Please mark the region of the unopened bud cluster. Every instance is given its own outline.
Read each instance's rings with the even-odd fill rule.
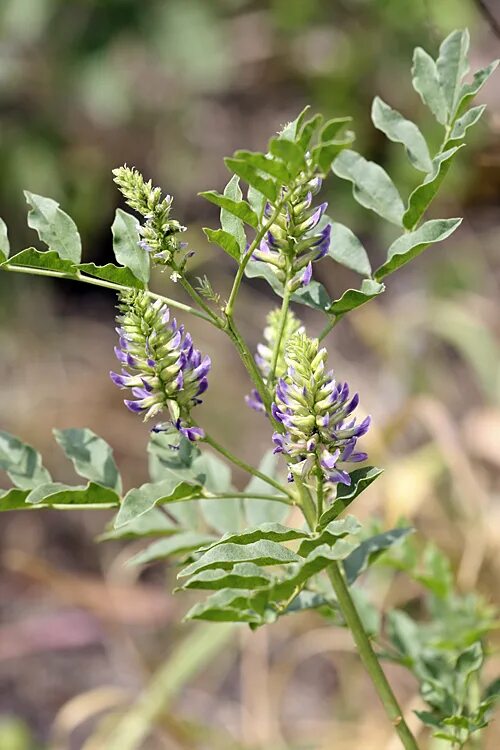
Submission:
[[[278,381],[272,410],[275,420],[283,426],[284,431],[274,433],[275,452],[284,454],[288,457],[291,482],[295,476],[307,481],[313,474],[321,472],[323,482],[331,491],[336,483],[351,484],[350,476],[339,464],[364,461],[368,455],[355,451],[357,440],[368,431],[371,417],[367,417],[359,424],[350,416],[359,403],[358,393],[350,398],[348,384],[335,381],[332,371],[325,371],[327,353],[325,348],[320,349],[318,339],[310,339],[302,332],[298,332],[290,340],[285,351],[286,373]]]
[[[175,261],[177,266],[183,267],[187,256],[179,257],[179,253],[187,244],[179,241],[179,234],[187,229],[176,220],[170,217],[173,199],[169,194],[163,197],[160,187],[153,187],[151,180],[146,182],[140,172],[136,169],[125,166],[113,170],[114,179],[129,206],[135,210],[146,219],[145,224],[140,227],[141,239],[139,243],[142,248],[151,254],[152,260],[159,264],[169,266]]]
[[[158,300],[153,302],[147,293],[134,291],[122,294],[119,301],[120,314],[117,318],[118,325],[119,347],[115,347],[115,353],[123,368],[121,374],[111,372],[110,376],[117,386],[131,390],[133,398],[123,401],[132,412],[144,414],[144,420],[156,417],[164,410],[168,411],[174,425],[190,440],[197,440],[205,435],[200,428],[192,426],[190,416],[192,407],[200,403],[200,396],[208,387],[207,376],[211,366],[210,358],[202,355],[193,345],[192,338],[175,319],[170,319],[170,309]]]
[[[327,203],[323,203],[316,207],[312,205],[314,196],[319,192],[322,182],[318,175],[306,181],[305,175],[301,174],[292,186],[282,188],[280,201],[282,205],[267,233],[254,253],[253,257],[270,265],[277,277],[283,284],[287,283],[291,292],[296,291],[299,287],[308,285],[312,278],[312,264],[326,255],[330,246],[331,224],[327,223],[322,229],[318,229],[318,225],[327,207]],[[269,202],[265,209],[265,218],[270,219],[276,210]]]

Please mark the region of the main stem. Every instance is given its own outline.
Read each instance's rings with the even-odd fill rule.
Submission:
[[[277,364],[279,357],[282,341],[286,325],[291,296],[291,292],[289,288],[288,277],[287,273],[287,279],[285,283],[284,293],[283,297],[277,334],[272,355],[271,367],[269,377],[269,382],[273,383],[275,376]]]
[[[417,743],[404,718],[398,702],[375,654],[353,601],[338,562],[334,562],[328,569],[327,573],[338,601],[340,609],[351,632],[362,662],[371,679],[388,716],[401,740],[403,747],[407,750],[419,750]]]
[[[362,662],[371,679],[388,716],[395,728],[405,750],[419,750],[417,743],[404,718],[402,711],[375,653],[356,608],[340,567],[336,561],[326,570],[335,593],[342,614],[351,632]],[[316,522],[317,511],[309,489],[300,482],[299,488],[302,510],[310,528],[314,529]],[[318,474],[318,493],[321,497],[323,492],[320,478]]]

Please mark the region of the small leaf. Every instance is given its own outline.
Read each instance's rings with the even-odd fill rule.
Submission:
[[[271,594],[273,599],[286,599],[294,594],[297,588],[302,585],[314,575],[329,566],[331,562],[341,560],[347,557],[355,547],[345,539],[338,539],[333,546],[325,545],[316,548],[305,558],[288,573],[288,575],[276,583]]]
[[[139,565],[146,564],[195,550],[211,541],[211,537],[206,534],[188,531],[172,535],[167,538],[155,541],[146,548],[128,560],[126,565]]]
[[[256,625],[261,624],[262,620],[261,616],[254,610],[253,610],[249,601],[249,594],[243,594],[241,590],[223,589],[213,594],[203,601],[194,605],[185,616],[185,620],[206,620],[216,622],[243,622]]]
[[[454,115],[458,104],[458,100],[462,85],[462,80],[468,70],[467,56],[469,48],[469,31],[467,29],[453,31],[441,44],[439,54],[436,65],[442,92],[446,103],[448,115],[448,121],[451,121]]]
[[[364,276],[371,276],[371,267],[367,252],[360,241],[349,228],[337,222],[331,222],[331,240],[328,255],[342,265]]]
[[[147,483],[137,488],[130,490],[125,496],[115,521],[115,528],[119,528],[159,504],[172,503],[186,500],[200,496],[201,486],[192,482],[188,482],[173,475],[167,479],[157,483]]]
[[[119,529],[114,528],[113,523],[107,527],[106,531],[97,537],[98,542],[126,539],[135,539],[153,536],[167,536],[178,533],[180,528],[178,524],[159,509],[153,508],[147,512],[137,517]]]
[[[406,229],[413,229],[416,225],[424,213],[437,192],[451,165],[451,161],[456,154],[463,146],[463,144],[438,154],[433,160],[433,170],[427,176],[423,183],[416,188],[411,194],[409,198],[408,205],[403,217],[403,223]]]
[[[179,572],[178,577],[185,577],[208,568],[219,568],[230,569],[238,562],[253,562],[260,566],[286,564],[300,560],[298,556],[287,548],[275,542],[264,540],[245,545],[235,544],[221,544],[207,551],[197,560]]]
[[[463,115],[456,120],[454,124],[448,140],[444,147],[447,149],[455,145],[455,141],[462,140],[465,136],[468,129],[477,123],[486,109],[486,105],[480,105],[470,109]]]
[[[347,131],[345,138],[340,140],[333,140],[320,143],[312,148],[311,153],[312,164],[316,165],[320,173],[325,176],[328,174],[333,162],[341,152],[353,143],[354,139],[354,135],[351,131]]]
[[[208,228],[202,228],[209,241],[216,244],[228,253],[235,260],[239,261],[241,253],[240,245],[235,237],[222,229],[215,230]]]
[[[302,150],[304,153],[309,148],[313,136],[323,121],[322,115],[316,114],[309,120],[304,123],[301,128],[298,137],[296,139]],[[331,140],[329,137],[325,140]]]
[[[285,163],[291,178],[295,177],[298,173],[306,167],[304,152],[300,145],[295,142],[282,137],[277,138],[272,138],[269,143],[269,150],[271,154],[281,160]]]
[[[382,470],[375,467],[366,467],[354,471],[350,474],[351,482],[350,486],[338,484],[336,498],[328,509],[321,515],[318,525],[318,529],[324,529],[331,521],[335,519],[374,481],[382,474]]]
[[[343,128],[348,124],[352,122],[352,117],[348,116],[347,117],[333,118],[326,122],[320,133],[320,142],[326,143],[334,140]]]
[[[61,258],[79,264],[81,257],[81,240],[76,225],[71,217],[61,210],[58,203],[54,200],[26,191],[24,193],[27,201],[31,208],[28,215],[28,226],[36,231],[40,239],[54,252]]]
[[[91,430],[86,428],[82,429],[74,429],[53,430],[55,438],[67,457],[71,460],[77,473],[81,476],[94,482],[113,489],[119,494],[122,490],[121,478],[113,457],[113,451],[106,441],[99,437]]]
[[[139,222],[136,217],[126,212],[121,209],[117,209],[111,229],[113,237],[113,248],[116,259],[121,265],[129,269],[135,277],[145,284],[148,283],[150,276],[150,258],[147,251],[139,246],[140,237],[139,230]]]
[[[8,237],[8,232],[7,227],[3,219],[0,218],[0,262],[4,261],[9,257],[10,249],[10,245]]]
[[[279,523],[283,523],[290,513],[290,508],[283,503],[252,498],[244,500],[244,507],[247,521],[250,526],[259,526],[263,524],[272,522]],[[263,457],[259,465],[259,471],[276,480],[278,470],[279,462],[278,456],[270,450]],[[269,485],[259,478],[255,476],[253,476],[245,489],[245,494],[249,495],[256,494],[265,494],[269,492]]]
[[[301,130],[304,123],[305,118],[308,113],[310,109],[310,105],[306,105],[306,106],[300,113],[296,119],[287,123],[279,133],[279,137],[290,140],[296,140],[298,134]]]
[[[386,135],[388,139],[394,142],[403,144],[410,160],[414,167],[426,173],[432,171],[432,163],[428,147],[424,137],[418,127],[412,122],[403,117],[400,113],[392,108],[379,97],[374,98],[371,115],[374,125]]]
[[[323,616],[331,617],[338,614],[338,605],[336,601],[333,597],[329,597],[314,591],[304,590],[294,597],[289,605],[283,614],[289,614],[302,612],[308,610],[319,610]]]
[[[254,228],[258,228],[258,217],[247,202],[243,200],[234,200],[228,197],[226,194],[222,195],[214,191],[205,191],[198,194],[210,202],[224,209]]]
[[[290,174],[286,166],[282,161],[260,152],[255,152],[244,150],[239,150],[234,153],[234,158],[244,161],[254,171],[268,175],[272,178],[271,182],[276,181],[287,184],[290,180]]]
[[[262,540],[267,540],[275,542],[284,542],[301,539],[305,539],[309,536],[307,532],[287,527],[275,522],[269,522],[257,527],[248,529],[238,534],[227,534],[202,551],[205,552],[223,544],[230,544],[247,545]]]
[[[348,585],[351,585],[357,578],[364,571],[386,550],[409,534],[415,531],[411,528],[397,528],[392,530],[376,535],[363,541],[344,561],[344,570]]]
[[[368,301],[385,291],[385,286],[371,279],[364,279],[360,290],[349,289],[337,300],[333,301],[327,310],[328,313],[340,316],[364,304]]]
[[[0,490],[0,512],[14,510],[31,508],[33,506],[27,506],[25,501],[30,491],[16,488],[12,488],[7,490]]]
[[[275,203],[278,193],[278,189],[275,183],[270,179],[262,177],[254,166],[246,159],[248,158],[226,158],[225,163],[227,167],[250,185],[256,189],[272,203]],[[257,168],[262,170],[262,167]]]
[[[114,507],[119,505],[120,500],[117,494],[109,488],[91,482],[86,486],[71,486],[59,483],[51,483],[39,485],[32,489],[26,499],[26,503],[34,505],[46,507],[51,506],[70,506],[87,507],[91,506],[108,507]]]
[[[31,447],[15,437],[5,432],[0,432],[0,469],[6,472],[9,477],[14,484],[21,489],[30,489],[37,486],[51,481],[51,477],[47,470],[43,467],[40,454]]]
[[[253,187],[253,186],[249,185],[247,192],[247,199],[250,206],[259,219],[261,219],[263,214],[266,201],[265,196]]]
[[[54,251],[47,251],[43,252],[39,251],[34,248],[28,248],[12,256],[7,260],[6,265],[8,266],[36,268],[57,272],[69,276],[76,276],[77,272],[77,268],[71,261],[63,259]]]
[[[203,570],[191,577],[184,585],[181,589],[218,590],[224,588],[253,590],[260,587],[266,587],[274,580],[272,575],[262,568],[252,563],[238,563],[230,570],[226,570],[218,568]]]
[[[143,289],[144,285],[132,272],[129,268],[115,266],[112,262],[102,266],[91,263],[79,264],[76,268],[85,274],[101,279],[129,288]]]
[[[436,64],[432,57],[422,48],[417,47],[414,52],[412,71],[413,80],[412,78],[413,87],[421,97],[423,102],[427,105],[434,115],[438,122],[444,125],[447,121],[447,107],[444,94],[441,86]]]
[[[400,196],[394,184],[383,168],[373,162],[368,161],[358,153],[349,149],[344,149],[337,157],[332,165],[332,170],[338,177],[351,181],[353,185],[353,195],[357,202],[389,221],[401,227],[404,207]]]
[[[220,213],[220,220],[222,229],[235,238],[238,244],[241,253],[245,252],[247,241],[243,221],[231,212],[222,207]],[[233,175],[227,184],[224,190],[224,196],[233,201],[237,205],[241,202],[242,194],[239,184],[239,179],[237,175]]]
[[[405,234],[395,240],[389,248],[386,261],[375,273],[375,279],[380,280],[407,263],[433,244],[444,240],[452,234],[462,222],[461,217],[456,219],[430,220],[414,231]]]
[[[354,516],[348,516],[344,518],[332,521],[318,533],[312,535],[301,542],[297,553],[305,558],[315,548],[325,544],[329,546],[333,546],[337,540],[351,534],[355,534],[360,531],[361,525]]]
[[[476,95],[492,74],[497,68],[500,62],[498,58],[485,68],[475,72],[471,83],[467,83],[462,86],[459,96],[456,112],[459,114],[463,112],[469,103]]]

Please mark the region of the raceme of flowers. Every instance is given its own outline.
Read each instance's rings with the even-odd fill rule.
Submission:
[[[113,170],[114,180],[129,205],[146,219],[145,225],[138,227],[142,238],[138,244],[151,255],[152,260],[159,264],[170,266],[175,261],[178,266],[182,268],[188,255],[180,259],[179,251],[184,250],[187,244],[179,241],[178,235],[187,229],[176,220],[169,217],[174,199],[169,195],[163,197],[160,187],[153,187],[151,180],[146,182],[140,172],[136,169],[125,166]]]
[[[306,181],[302,173],[298,178],[296,186],[282,187],[280,203],[285,198],[282,206],[258,248],[253,252],[253,259],[268,263],[280,281],[287,284],[290,292],[296,291],[299,287],[308,285],[312,278],[312,264],[326,255],[330,247],[331,224],[327,223],[322,229],[317,228],[327,207],[327,203],[323,203],[316,207],[312,207],[313,197],[320,191],[322,180],[318,175]],[[270,219],[275,209],[267,202],[265,210],[265,218]]]
[[[276,342],[279,336],[279,330],[281,318],[281,308],[276,308],[268,313],[263,334],[264,342],[257,345],[257,352],[255,356],[256,363],[262,375],[265,384],[267,385],[272,366],[272,361]],[[297,331],[302,330],[302,324],[290,309],[287,314],[284,330],[281,336],[275,371],[275,376],[280,377],[286,372],[286,365],[284,356],[286,343]],[[265,412],[265,408],[259,393],[256,389],[252,389],[250,394],[245,397],[245,401],[250,408],[260,412]]]
[[[368,454],[355,451],[358,438],[366,433],[370,424],[370,416],[358,424],[351,416],[359,402],[358,393],[351,397],[347,383],[336,382],[332,371],[325,371],[327,353],[325,348],[320,349],[318,340],[309,338],[302,332],[298,332],[290,340],[285,350],[286,374],[278,380],[272,411],[275,420],[282,425],[284,432],[274,432],[275,453],[284,453],[288,458],[290,473],[289,478],[291,482],[295,476],[307,481],[315,474],[320,475],[326,486],[327,492],[331,492],[337,483],[351,484],[350,475],[338,464],[365,461]]]
[[[193,425],[190,416],[192,407],[201,403],[200,397],[208,387],[208,375],[211,365],[210,357],[203,355],[194,347],[191,336],[175,319],[171,319],[169,308],[159,300],[153,302],[146,292],[131,291],[121,294],[119,301],[120,314],[117,318],[119,341],[119,346],[115,348],[115,353],[123,368],[121,373],[110,372],[111,379],[117,386],[131,390],[132,398],[123,401],[132,412],[144,414],[145,420],[155,417],[167,410],[175,427],[192,441],[205,437],[203,430]],[[158,425],[154,430],[161,430],[163,425]]]

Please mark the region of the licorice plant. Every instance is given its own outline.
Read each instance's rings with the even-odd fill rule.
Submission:
[[[372,107],[372,122],[388,139],[402,145],[418,176],[406,202],[384,168],[353,151],[349,117],[325,120],[307,109],[275,135],[264,152],[238,151],[225,162],[232,175],[222,193],[211,190],[200,195],[220,208],[220,228],[204,230],[208,240],[226,253],[236,269],[230,295],[223,301],[207,277],[193,281],[188,267],[192,251],[182,239],[185,228],[173,215],[173,200],[131,167],[116,168],[113,179],[134,214],[118,209],[112,228],[117,266],[81,262],[81,244],[76,225],[54,200],[27,192],[28,222],[48,249],[29,248],[10,255],[6,226],[0,225],[0,268],[4,271],[63,278],[107,288],[117,294],[117,368],[109,376],[123,393],[125,406],[148,423],[151,482],[124,493],[110,446],[88,429],[55,430],[55,438],[86,483],[73,487],[52,480],[36,450],[7,433],[0,433],[0,465],[14,485],[0,494],[0,509],[41,508],[117,508],[114,522],[102,538],[159,537],[134,558],[136,563],[171,558],[180,561],[179,590],[199,590],[207,594],[188,611],[185,619],[247,623],[253,630],[300,610],[313,609],[350,630],[360,656],[404,748],[414,750],[418,746],[379,661],[384,656],[398,660],[417,674],[428,709],[418,716],[453,748],[461,747],[486,724],[500,685],[482,686],[483,640],[490,623],[456,646],[452,656],[445,650],[431,663],[423,651],[416,658],[405,636],[409,615],[401,614],[389,620],[393,650],[388,655],[360,616],[351,591],[358,577],[381,554],[412,532],[404,526],[372,535],[345,511],[382,472],[368,464],[362,441],[371,420],[361,412],[364,398],[351,390],[321,343],[343,316],[385,293],[385,280],[432,244],[446,240],[461,224],[460,218],[425,219],[425,214],[472,127],[486,108],[469,104],[496,67],[496,61],[467,81],[468,31],[454,31],[442,44],[436,61],[420,47],[414,52],[412,85],[443,130],[441,145],[432,153],[420,129],[377,96]],[[189,332],[173,317],[176,309],[199,317],[231,339],[249,376],[247,406],[259,411],[270,448],[257,470],[210,437],[206,424],[196,422],[197,407],[209,394],[211,358],[199,351]],[[322,184],[330,176],[351,182],[354,200],[377,215],[394,235],[383,263],[374,272],[360,240],[334,217],[320,197]],[[254,356],[239,329],[235,314],[240,288],[246,277],[265,279],[278,298]],[[344,265],[364,277],[359,286],[334,299],[314,277],[318,263]],[[149,288],[150,268],[161,267],[191,297],[191,305],[155,293]],[[305,330],[298,311],[305,304],[325,319],[315,335]],[[238,493],[232,485],[227,465],[232,463],[251,476],[246,490]],[[288,524],[292,508],[301,510],[305,523]]]

